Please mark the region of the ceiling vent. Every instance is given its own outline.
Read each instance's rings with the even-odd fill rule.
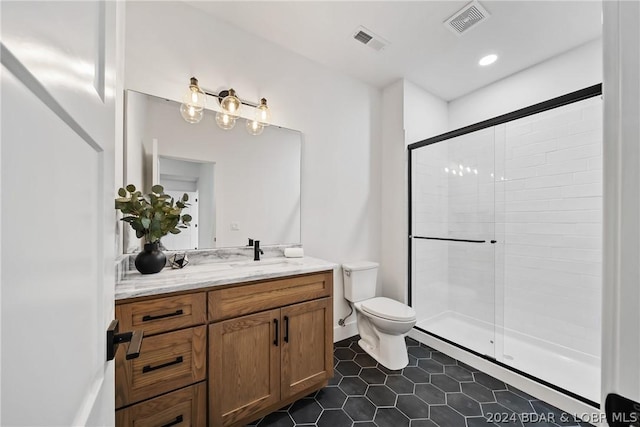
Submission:
[[[444,22],[445,26],[454,33],[459,36],[478,26],[478,24],[491,17],[484,7],[476,0],[475,0],[465,6]]]
[[[360,26],[354,33],[353,36],[354,39],[378,52],[390,43],[389,42],[364,27]]]

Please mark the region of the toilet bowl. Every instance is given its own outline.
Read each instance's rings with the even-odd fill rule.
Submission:
[[[416,323],[416,315],[413,309],[405,304],[389,298],[375,296],[377,270],[378,264],[370,262],[343,264],[343,271],[345,291],[345,298],[352,303],[356,311],[356,318],[358,330],[361,338],[358,342],[361,348],[381,364],[391,370],[400,370],[408,365],[408,356],[404,336]]]

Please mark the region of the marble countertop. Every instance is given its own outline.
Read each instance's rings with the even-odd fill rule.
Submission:
[[[143,275],[135,271],[128,271],[123,278],[115,287],[115,299],[119,300],[137,297],[159,295],[172,292],[198,289],[208,287],[268,279],[292,275],[303,274],[334,269],[338,264],[320,259],[309,257],[296,258],[274,257],[257,261],[249,260],[205,263],[196,265],[189,265],[182,269],[175,269],[166,268],[157,274]]]

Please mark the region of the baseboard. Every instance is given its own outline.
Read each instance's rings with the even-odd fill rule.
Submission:
[[[358,334],[357,324],[355,320],[347,323],[343,326],[334,327],[334,342],[336,342],[349,338]]]
[[[515,387],[568,413],[583,419],[588,417],[587,421],[595,425],[607,425],[594,422],[601,417],[601,411],[589,405],[560,392],[489,361],[413,328],[408,335],[420,342],[481,371]]]

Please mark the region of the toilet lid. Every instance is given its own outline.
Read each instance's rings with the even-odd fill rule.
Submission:
[[[405,321],[415,320],[416,314],[414,309],[404,304],[392,299],[383,297],[377,297],[362,302],[361,306],[364,311],[375,316],[390,320]]]

